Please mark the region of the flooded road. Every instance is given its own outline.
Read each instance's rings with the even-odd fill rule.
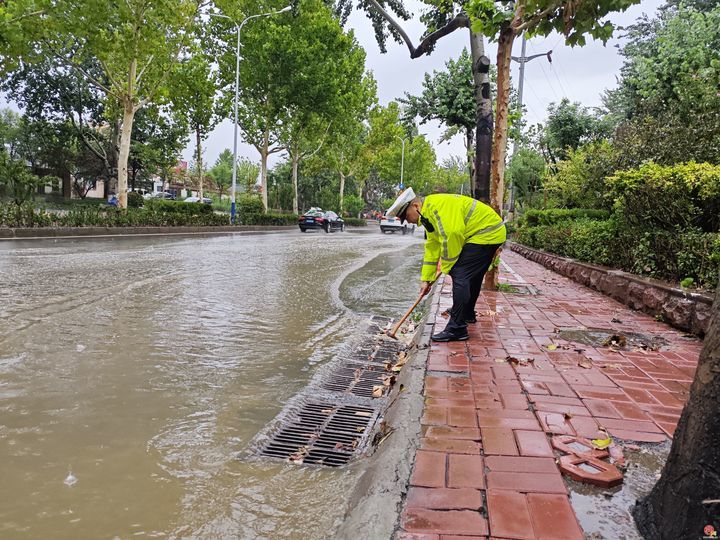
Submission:
[[[342,518],[346,499],[361,469],[325,470],[274,462],[246,462],[237,458],[251,440],[308,382],[317,368],[346,350],[368,313],[398,316],[412,303],[418,290],[421,236],[382,235],[372,229],[368,232],[304,234],[298,232],[208,237],[156,237],[0,242],[0,538],[327,538]]]

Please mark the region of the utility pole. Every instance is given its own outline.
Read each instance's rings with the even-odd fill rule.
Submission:
[[[523,33],[522,41],[521,57],[511,56],[512,60],[520,63],[519,72],[518,95],[518,112],[522,115],[525,64],[533,59],[546,56],[549,62],[552,63],[552,49],[546,53],[537,54],[527,57],[526,54],[526,37]],[[512,216],[515,210],[516,187],[514,182],[512,182],[510,192],[509,211]],[[516,155],[518,144],[518,137],[516,136],[513,142],[513,149],[511,159]]]

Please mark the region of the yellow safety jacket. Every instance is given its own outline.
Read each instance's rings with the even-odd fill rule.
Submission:
[[[501,217],[489,206],[467,196],[448,194],[435,194],[425,197],[420,213],[434,226],[434,232],[426,231],[427,236],[421,276],[423,281],[434,281],[437,264],[441,260],[441,269],[444,274],[448,274],[458,259],[461,251],[466,243],[488,245],[505,243],[506,237],[506,229]]]

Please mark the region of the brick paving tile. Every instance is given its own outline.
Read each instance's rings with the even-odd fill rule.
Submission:
[[[554,458],[539,457],[511,456],[486,456],[485,461],[486,466],[490,471],[505,472],[516,472],[539,473],[555,474],[558,471]]]
[[[425,401],[425,405],[435,405],[447,407],[462,407],[471,406],[471,407],[475,405],[475,400],[473,397],[467,398],[444,398],[428,397]]]
[[[682,339],[682,333],[510,252],[504,253],[500,280],[517,285],[533,284],[541,291],[540,295],[520,295],[483,291],[477,303],[478,323],[469,327],[469,341],[431,344],[427,366],[421,447],[417,453],[410,488],[396,540],[457,540],[470,538],[580,540],[584,536],[571,506],[548,439],[548,434],[566,434],[593,438],[604,436],[598,429],[601,424],[615,440],[661,442],[673,434],[692,382],[702,342]],[[612,351],[606,347],[583,345],[562,339],[556,332],[559,327],[583,327],[661,334],[668,342],[669,351]],[[434,310],[441,311],[452,305],[451,278],[445,278]],[[506,361],[506,356],[535,359],[524,366]],[[442,330],[448,320],[435,315],[435,332]]]
[[[475,412],[474,406],[469,407],[448,407],[448,425],[460,427],[477,427],[478,425],[477,416]]]
[[[421,449],[431,451],[451,453],[472,454],[479,455],[482,447],[481,444],[475,441],[463,439],[450,439],[431,437],[430,438],[424,437],[421,442]]]
[[[480,440],[480,431],[478,428],[439,426],[429,426],[425,433],[426,437],[444,438],[453,439],[461,439]]]
[[[492,417],[485,415],[478,411],[477,415],[479,426],[482,428],[486,427],[515,429],[536,430],[540,430],[541,428],[536,418],[512,418]]]
[[[535,533],[537,540],[583,540],[584,536],[566,496],[541,493],[531,493],[527,495],[528,505]]]
[[[406,504],[408,508],[422,508],[440,510],[480,510],[483,506],[483,500],[481,491],[475,489],[465,488],[456,489],[440,488],[426,488],[412,487],[408,492]]]
[[[414,532],[475,535],[487,535],[488,531],[487,521],[477,512],[468,510],[446,511],[429,510],[417,508],[418,509],[406,509],[401,518],[401,526],[405,531]]]
[[[486,455],[519,455],[519,454],[512,429],[503,428],[486,427],[482,429],[482,444]]]
[[[487,497],[490,532],[493,536],[510,538],[531,540],[535,538],[530,515],[525,494],[513,491],[499,490],[488,490]]]
[[[549,403],[569,405],[578,406],[583,406],[583,401],[576,397],[550,396],[530,396],[529,398],[531,402],[538,403]]]
[[[488,489],[499,489],[517,491],[525,493],[535,492],[538,493],[567,493],[567,489],[560,473],[551,474],[541,473],[501,472],[492,471],[487,474]]]
[[[431,487],[445,487],[446,471],[446,463],[447,455],[444,453],[419,450],[417,452],[410,483],[414,486]]]
[[[447,485],[451,488],[474,488],[481,489],[485,487],[484,474],[484,461],[482,456],[458,454],[450,454],[448,461],[448,477]]]
[[[488,418],[524,419],[535,420],[535,416],[533,412],[528,410],[500,409],[483,409],[478,407],[477,415],[479,419]]]
[[[655,423],[648,421],[640,421],[620,419],[595,417],[599,424],[606,428],[612,428],[629,431],[637,431],[651,433],[659,433],[660,430]]]
[[[562,414],[567,413],[573,415],[590,416],[591,412],[586,407],[543,402],[535,402],[535,408],[537,411],[558,413]]]
[[[559,435],[576,435],[576,432],[569,420],[564,414],[551,412],[537,411],[536,414],[544,431],[547,433]]]
[[[515,430],[516,440],[521,456],[546,457],[553,457],[554,453],[544,432],[536,431],[531,431]]]
[[[436,534],[411,533],[404,531],[398,531],[394,538],[396,540],[440,540],[440,536]]]
[[[427,405],[424,410],[424,413],[421,419],[421,425],[448,425],[448,412],[447,408],[435,405]]]

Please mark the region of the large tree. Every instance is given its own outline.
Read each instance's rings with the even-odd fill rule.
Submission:
[[[419,117],[421,125],[433,119],[440,122],[446,127],[442,140],[448,140],[459,131],[464,136],[468,168],[471,180],[474,176],[474,149],[473,145],[476,125],[476,110],[473,85],[472,60],[466,48],[464,49],[457,60],[450,59],[445,64],[446,70],[425,74],[422,93],[417,97],[406,92],[405,97],[399,101],[407,106],[403,113],[412,120]]]
[[[377,41],[382,52],[386,52],[386,41],[389,36],[401,43],[405,43],[413,60],[432,53],[439,39],[461,29],[468,31],[473,81],[473,93],[475,104],[475,178],[473,182],[473,193],[476,198],[488,202],[490,198],[490,176],[491,144],[493,128],[492,108],[489,73],[491,61],[485,54],[483,34],[471,28],[471,21],[466,10],[467,0],[459,0],[441,3],[430,0],[424,0],[428,9],[420,19],[427,27],[417,47],[391,12],[404,21],[411,17],[401,0],[368,0],[359,4],[366,10],[374,28]],[[338,5],[347,6],[351,0],[338,0]]]
[[[168,80],[173,69],[190,43],[191,34],[198,19],[199,0],[167,0],[160,2],[145,0],[128,0],[110,3],[99,0],[15,0],[0,4],[0,73],[7,73],[27,63],[39,62],[49,58],[60,64],[71,68],[102,92],[121,112],[121,126],[117,167],[118,193],[121,207],[127,207],[127,174],[133,121],[138,110],[150,103],[164,100],[169,92]],[[97,65],[100,76],[86,69],[87,64]]]
[[[607,93],[604,103],[617,124],[616,141],[625,167],[637,166],[644,161],[651,160],[665,165],[690,160],[720,163],[720,94],[718,88],[720,77],[720,63],[717,52],[720,48],[720,8],[715,1],[712,6],[698,2],[684,3],[665,9],[654,19],[641,19],[627,31],[628,42],[621,51],[626,60],[621,70],[618,88]]]
[[[173,105],[176,111],[184,117],[194,137],[195,147],[196,184],[199,197],[202,198],[204,189],[203,181],[204,175],[202,143],[219,122],[222,117],[216,103],[219,84],[217,70],[203,48],[201,35],[190,56],[179,65],[173,80],[174,86],[172,97]]]
[[[712,536],[710,532],[720,530],[720,453],[717,447],[717,434],[720,430],[720,416],[718,412],[717,399],[720,394],[720,285],[717,290],[711,312],[711,321],[704,342],[689,398],[683,410],[674,435],[671,449],[660,478],[649,495],[637,503],[633,513],[639,529],[645,538],[663,540],[692,539]]]

